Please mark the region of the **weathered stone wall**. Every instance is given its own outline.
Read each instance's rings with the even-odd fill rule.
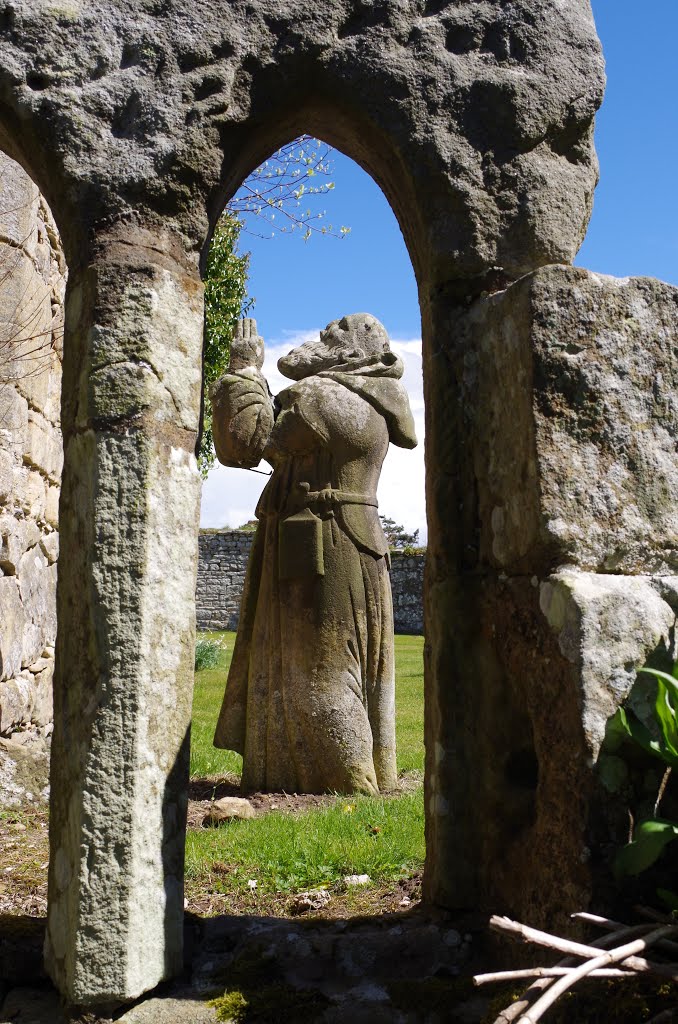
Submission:
[[[254,534],[250,532],[234,530],[206,530],[199,533],[199,556],[196,595],[196,620],[198,630],[236,630],[238,624],[240,604],[248,560]]]
[[[394,616],[394,628],[396,633],[420,635],[424,633],[423,612],[423,586],[425,562],[425,553],[406,554],[402,552],[391,552],[391,582]]]
[[[198,570],[196,596],[196,620],[198,630],[237,630],[241,597],[249,555],[254,534],[246,531],[230,530],[205,530],[200,533]],[[395,633],[423,634],[423,581],[425,557],[423,553],[408,555],[401,552],[391,552],[391,582],[393,598]]]
[[[30,178],[18,165],[0,153],[0,735],[19,742],[52,731],[52,683],[56,629],[56,567],[59,539],[57,530],[59,490],[63,456],[60,426],[61,365],[66,267],[57,229],[48,207]]]
[[[552,266],[540,269],[491,296],[481,297],[449,321],[455,352],[431,358],[428,415],[442,407],[465,444],[446,448],[429,489],[429,568],[427,640],[436,658],[437,699],[427,700],[427,781],[430,807],[435,792],[445,792],[447,804],[428,819],[428,842],[438,850],[425,883],[450,905],[521,906],[523,916],[545,928],[560,928],[569,909],[585,905],[610,882],[610,855],[627,841],[629,803],[602,789],[597,766],[607,722],[632,691],[638,670],[652,657],[667,667],[674,659],[678,585],[677,363],[678,289],[651,279],[615,279],[572,267]],[[457,534],[450,537],[449,512],[458,494],[468,496]],[[459,570],[453,578],[441,570],[454,552]],[[472,787],[458,765],[476,760]],[[600,806],[613,826],[601,842]],[[449,394],[460,395],[453,409]]]

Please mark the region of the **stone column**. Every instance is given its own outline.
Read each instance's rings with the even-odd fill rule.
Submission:
[[[52,751],[49,900],[46,959],[49,972],[66,999],[78,1005],[130,1000],[182,969],[184,846],[195,628],[194,607],[200,487],[194,452],[200,402],[203,301],[197,261],[186,257],[176,237],[128,223],[99,238],[91,265],[71,275],[67,297],[62,418],[65,457],[60,512],[61,536],[57,605],[58,625],[55,678],[55,725]]]
[[[427,664],[430,698],[427,710],[427,897],[443,905],[521,914],[536,925],[559,928],[572,911],[584,908],[598,885],[609,884],[609,849],[597,848],[597,813],[614,798],[602,790],[598,762],[607,722],[632,690],[637,670],[652,655],[670,659],[678,600],[678,475],[675,337],[678,332],[678,289],[649,279],[612,279],[572,267],[550,266],[454,314],[440,306],[432,311],[437,333],[445,343],[427,352],[430,538],[428,554],[427,639],[437,659]]]

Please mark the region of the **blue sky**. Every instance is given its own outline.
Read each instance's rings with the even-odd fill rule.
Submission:
[[[594,0],[592,4],[607,63],[608,84],[605,101],[596,123],[596,145],[602,167],[589,232],[575,263],[595,271],[618,276],[649,275],[678,285],[678,79],[678,0]],[[351,232],[344,240],[318,236],[305,243],[299,235],[277,235],[271,240],[242,234],[242,247],[251,251],[250,293],[257,299],[253,312],[267,345],[272,390],[285,386],[273,367],[278,356],[334,318],[349,312],[369,311],[381,319],[406,362],[406,382],[423,442],[423,402],[421,395],[420,318],[413,270],[397,222],[378,186],[352,160],[335,153],[332,177],[337,187],[321,204],[334,226],[351,225]],[[412,529],[419,528],[425,538],[423,443],[415,453],[392,449],[385,463],[379,494],[381,511]],[[204,486],[202,520],[205,526],[238,525],[250,518],[265,478],[245,471],[217,468]]]

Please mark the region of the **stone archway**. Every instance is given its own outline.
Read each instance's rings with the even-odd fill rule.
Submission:
[[[671,587],[662,581],[674,571],[670,516],[658,496],[631,524],[599,494],[603,532],[586,512],[603,464],[628,426],[628,403],[601,403],[617,370],[609,339],[620,322],[640,322],[652,372],[670,378],[668,350],[653,303],[670,322],[673,297],[660,286],[614,285],[557,263],[570,263],[584,234],[597,175],[591,125],[602,95],[602,63],[588,1],[428,2],[337,4],[300,22],[295,4],[235,3],[219,17],[208,6],[175,4],[50,8],[29,0],[0,14],[0,141],[33,172],[62,229],[69,265],[62,421],[65,439],[56,689],[48,958],[52,975],[67,999],[84,1004],[132,998],[180,969],[187,732],[190,718],[198,482],[193,459],[199,407],[202,322],[201,254],[220,208],[251,167],[302,124],[356,158],[383,188],[402,226],[419,284],[425,352],[429,537],[427,596],[427,898],[449,907],[536,907],[538,920],[558,917],[569,898],[585,898],[592,883],[583,859],[600,729],[642,660],[675,620]],[[630,384],[635,413],[648,419],[672,469],[670,402],[647,411],[645,369]],[[618,471],[625,504],[650,478],[633,451]],[[608,624],[623,613],[633,638],[627,645]],[[606,433],[583,414],[600,402]],[[635,335],[631,329],[618,342],[631,359]],[[552,799],[565,786],[578,800]],[[587,486],[571,488],[572,475],[581,474]]]

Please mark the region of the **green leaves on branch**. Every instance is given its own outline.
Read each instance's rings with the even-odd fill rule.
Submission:
[[[230,345],[237,321],[248,313],[255,300],[247,297],[247,283],[250,255],[237,253],[237,244],[242,226],[241,221],[226,211],[217,222],[208,255],[205,278],[205,310],[204,399],[203,430],[198,457],[199,470],[204,479],[215,461],[212,432],[212,411],[209,395],[210,386],[227,370],[230,357]]]
[[[678,681],[674,676],[656,669],[646,667],[639,671],[653,676],[657,682],[657,695],[655,703],[655,714],[659,738],[654,737],[648,728],[631,712],[619,707],[613,723],[613,728],[623,731],[652,756],[662,761],[667,767],[658,803],[665,784],[667,773],[678,766]],[[641,822],[635,827],[632,841],[619,852],[613,867],[618,878],[639,874],[656,862],[667,844],[678,838],[678,823],[656,817]]]
[[[343,225],[337,228],[325,221],[326,211],[301,206],[302,198],[325,196],[335,188],[335,183],[328,179],[332,172],[331,148],[319,139],[303,135],[280,148],[248,177],[229,204],[229,212],[245,222],[245,231],[262,237],[274,237],[276,230],[284,235],[299,232],[306,241],[315,233],[341,238],[350,232],[350,228]],[[257,231],[253,223],[254,218],[259,219],[261,231]]]

